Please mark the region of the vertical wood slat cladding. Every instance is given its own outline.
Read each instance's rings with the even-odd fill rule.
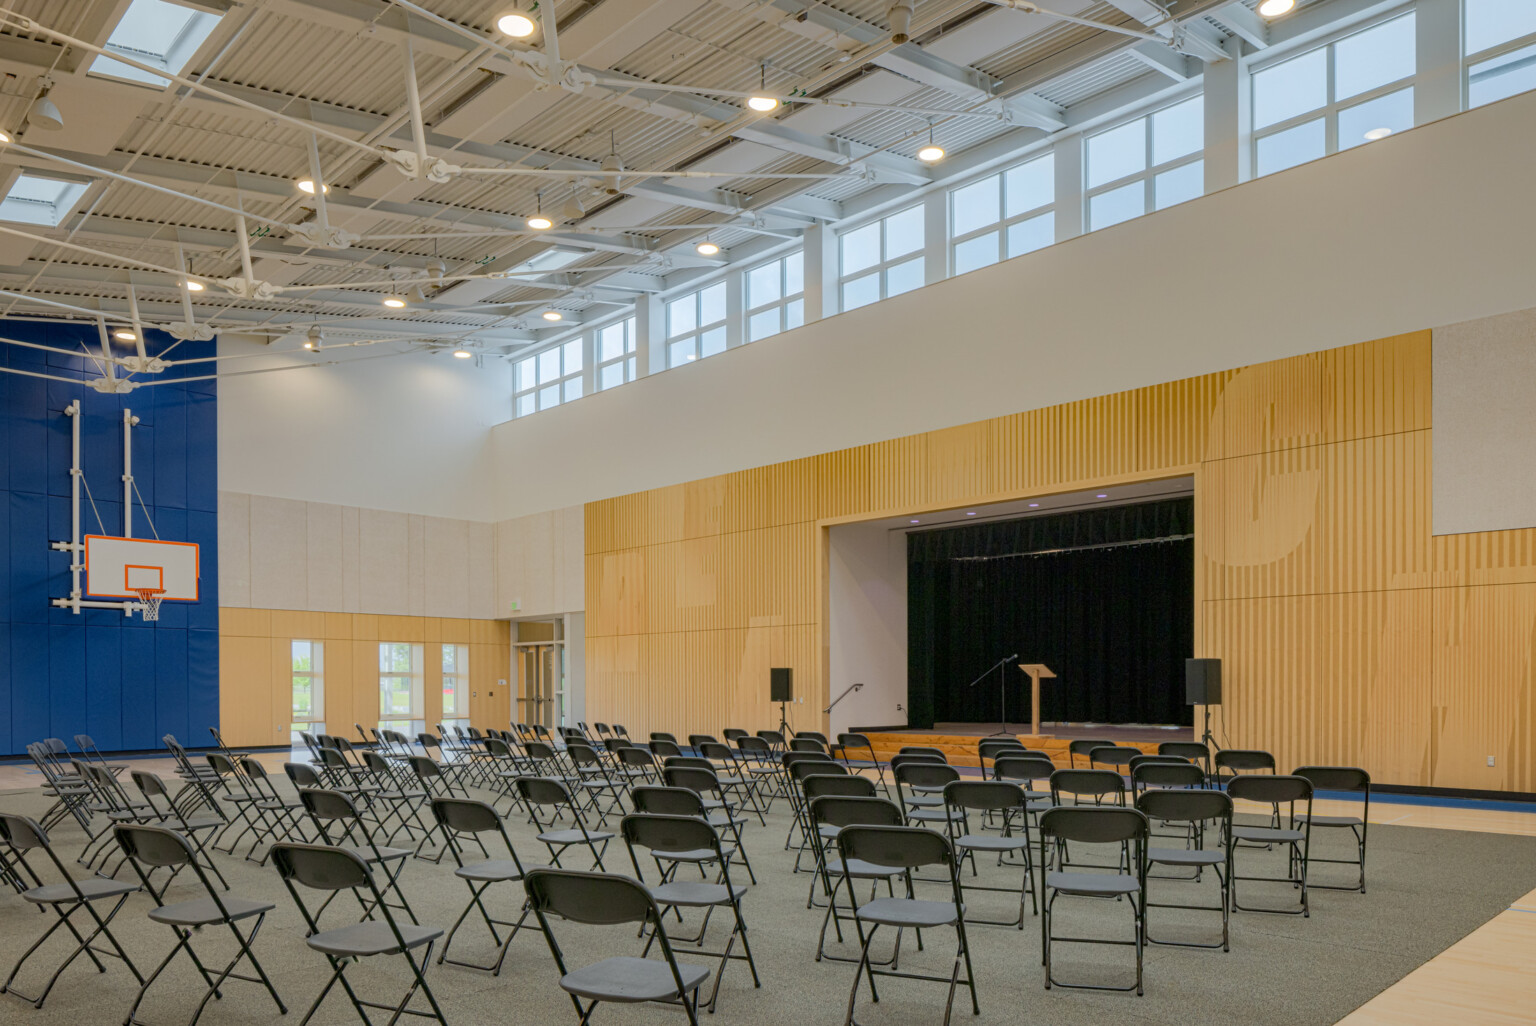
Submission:
[[[326,727],[331,732],[352,738],[355,724],[376,727],[379,716],[379,642],[389,640],[423,645],[423,713],[430,730],[442,718],[441,645],[462,644],[469,646],[469,718],[476,726],[501,726],[510,720],[511,694],[497,682],[507,678],[510,664],[510,625],[507,621],[254,609],[223,607],[220,614],[221,643],[231,655],[220,660],[220,731],[230,745],[266,746],[288,744],[291,707],[291,641],[297,639],[323,641],[323,679]]]
[[[1213,716],[1223,744],[1272,749],[1282,766],[1317,763],[1363,764],[1380,782],[1536,791],[1536,529],[1431,538],[1430,332],[1425,331],[906,437],[587,505],[587,718],[623,722],[631,731],[716,732],[727,725],[753,729],[777,723],[777,708],[766,701],[768,666],[791,665],[802,704],[792,707],[795,725],[826,728],[816,711],[826,704],[825,521],[929,510],[1194,472],[1196,484],[1197,651],[1224,659],[1227,704]]]

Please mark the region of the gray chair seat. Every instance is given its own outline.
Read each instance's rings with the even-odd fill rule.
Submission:
[[[872,900],[858,907],[857,916],[863,922],[902,927],[936,927],[952,924],[959,918],[955,904],[951,902],[886,897]]]
[[[856,859],[850,859],[848,867],[848,875],[856,879],[883,879],[902,875],[905,870],[895,867],[882,866]],[[834,877],[843,875],[843,864],[841,858],[829,856],[826,861],[827,872]]]
[[[676,862],[701,863],[715,861],[717,856],[713,849],[702,848],[672,852],[653,850],[652,855],[656,858]],[[728,859],[735,855],[735,847],[723,847],[721,850],[724,857]]]
[[[551,831],[539,834],[537,839],[547,844],[574,844],[585,843],[589,840],[596,843],[608,840],[616,835],[605,832],[589,831],[584,834],[580,829],[573,828],[563,830]]]
[[[946,822],[952,819],[960,818],[958,813],[953,811],[946,807],[920,808],[907,812],[908,819],[923,822]]]
[[[1140,885],[1134,877],[1118,874],[1102,874],[1051,872],[1046,875],[1046,884],[1049,888],[1066,893],[1093,896],[1109,896],[1138,893]]]
[[[1233,825],[1231,837],[1235,840],[1241,840],[1253,842],[1276,843],[1301,842],[1304,838],[1304,834],[1300,831],[1296,830]]]
[[[658,905],[667,906],[701,907],[725,904],[734,897],[740,900],[748,888],[744,885],[734,885],[728,890],[724,884],[713,884],[703,881],[680,881],[665,884],[650,888],[651,895]]]
[[[826,840],[835,840],[842,828],[831,824],[822,823],[818,825],[818,833],[820,837]]]
[[[603,1001],[629,1003],[668,1000],[678,997],[677,983],[671,968],[663,961],[623,956],[608,958],[563,976],[560,986],[566,991],[581,997]],[[710,976],[710,969],[679,961],[678,968],[686,993],[695,990]]]
[[[413,854],[413,850],[384,846],[378,846],[376,856],[372,848],[361,846],[343,846],[346,850],[351,852],[366,863],[387,862],[407,857]]]
[[[115,897],[140,890],[140,885],[102,877],[88,877],[76,881],[79,891],[90,901]],[[55,904],[77,900],[76,891],[67,883],[62,882],[31,888],[20,895],[24,900],[38,904]]]
[[[960,836],[954,843],[957,848],[986,851],[1001,852],[1020,850],[1030,847],[1028,839],[1022,836],[1005,837],[996,835],[967,835]]]
[[[1148,852],[1148,859],[1153,862],[1170,865],[1197,866],[1215,866],[1225,863],[1225,855],[1219,851],[1192,849],[1150,848]]]
[[[181,832],[187,832],[224,826],[227,821],[215,816],[200,816],[188,819],[172,818],[150,822],[154,825]]]
[[[942,794],[915,794],[905,798],[907,806],[926,807],[937,807],[946,804]]]
[[[173,925],[188,926],[199,926],[226,921],[216,902],[211,897],[162,906],[148,911],[148,918],[154,921]],[[235,921],[270,911],[275,907],[275,903],[250,900],[226,895],[222,900],[224,907],[228,912],[228,921]]]
[[[466,880],[502,882],[522,879],[522,875],[516,862],[506,858],[506,860],[490,860],[469,864],[456,869],[455,875]]]
[[[398,953],[401,949],[388,922],[379,921],[361,923],[322,932],[306,939],[306,943],[315,950],[340,957],[351,956],[364,957],[373,955]],[[440,928],[399,923],[398,928],[408,950],[433,941],[442,936],[444,931]]]
[[[1309,822],[1315,826],[1326,827],[1351,827],[1364,825],[1359,817],[1349,816],[1330,816],[1298,814],[1295,819],[1300,823]]]
[[[1032,800],[1027,802],[1026,807],[1026,812],[1038,814],[1044,812],[1057,806],[1047,797],[1040,800]]]

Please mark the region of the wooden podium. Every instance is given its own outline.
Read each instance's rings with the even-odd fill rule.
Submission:
[[[1032,711],[1031,732],[1032,736],[1041,736],[1040,703],[1040,683],[1042,679],[1056,678],[1056,674],[1043,664],[1019,664],[1019,668],[1031,678],[1031,707]]]

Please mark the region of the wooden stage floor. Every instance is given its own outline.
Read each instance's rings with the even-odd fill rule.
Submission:
[[[1195,728],[1187,726],[1129,724],[1121,725],[1046,722],[1042,724],[1041,736],[1065,739],[1096,738],[1118,742],[1134,742],[1153,743],[1167,741],[1196,741]],[[895,734],[965,736],[981,737],[990,735],[1002,729],[1001,724],[989,723],[937,723],[930,729],[904,728],[878,730],[882,734]],[[1030,723],[1009,723],[1007,733],[1021,735],[1030,735]]]

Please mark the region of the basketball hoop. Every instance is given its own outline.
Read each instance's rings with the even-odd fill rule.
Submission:
[[[158,621],[161,603],[164,592],[164,588],[151,588],[147,587],[132,589],[138,595],[142,608],[142,620],[147,621]]]

